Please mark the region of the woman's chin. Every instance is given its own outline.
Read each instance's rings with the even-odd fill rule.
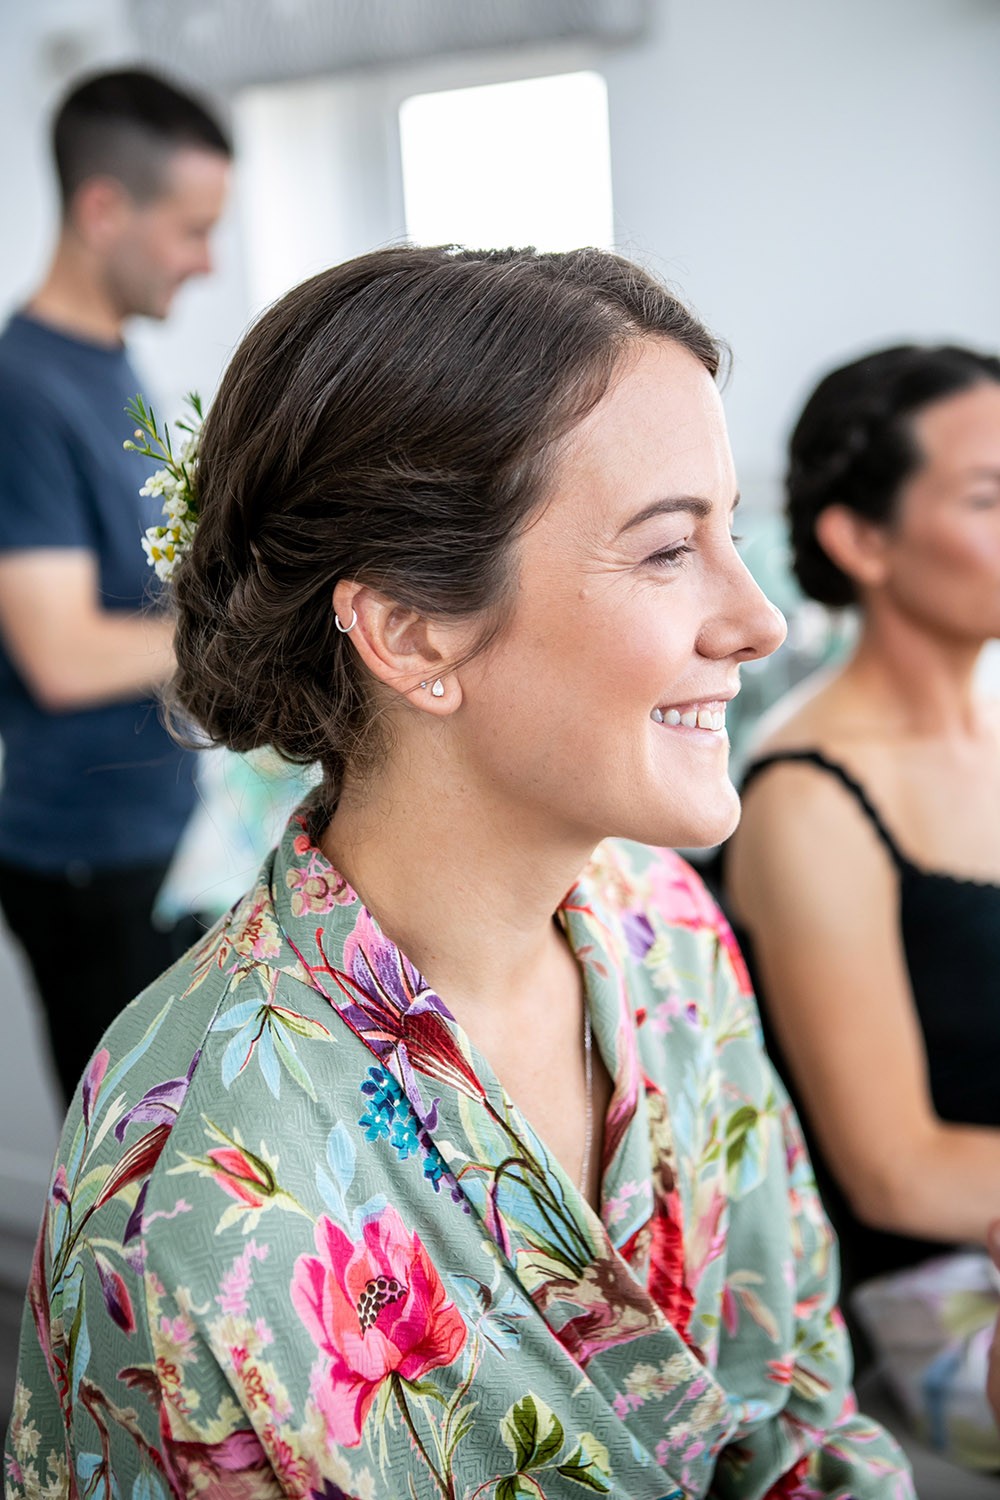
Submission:
[[[734,786],[728,781],[710,801],[692,802],[681,808],[673,807],[657,818],[650,820],[643,834],[633,833],[629,835],[638,841],[652,846],[685,849],[710,848],[722,843],[732,834],[739,822],[741,810],[739,796]]]

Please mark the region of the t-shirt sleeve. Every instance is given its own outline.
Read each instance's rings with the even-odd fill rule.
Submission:
[[[14,389],[6,378],[0,388],[0,553],[41,548],[94,548],[96,544],[83,478],[70,434],[56,409],[39,391]]]

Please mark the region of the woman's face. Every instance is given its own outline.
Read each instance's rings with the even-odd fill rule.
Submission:
[[[730,529],[736,497],[734,470],[717,388],[693,355],[671,342],[647,341],[627,356],[608,394],[562,444],[546,505],[519,542],[518,588],[504,629],[493,645],[458,671],[463,702],[453,721],[470,772],[513,817],[531,819],[536,831],[590,846],[609,834],[662,845],[709,845],[729,835],[738,818],[738,799],[728,776],[727,702],[738,692],[740,663],[774,652],[786,633],[781,615],[762,595],[735,550]]]
[[[894,520],[885,532],[886,590],[897,607],[916,621],[955,640],[977,644],[1000,635],[1000,384],[986,382],[927,406],[913,421],[913,433],[925,461],[901,491]]]

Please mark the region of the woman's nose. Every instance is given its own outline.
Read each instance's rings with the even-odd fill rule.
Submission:
[[[784,642],[787,632],[786,621],[781,611],[769,601],[738,554],[733,561],[723,598],[703,628],[699,642],[701,653],[714,658],[732,657],[744,662],[768,657]]]

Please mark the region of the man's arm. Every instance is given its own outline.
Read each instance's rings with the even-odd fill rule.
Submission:
[[[47,711],[57,713],[135,697],[158,688],[173,674],[173,621],[161,614],[117,613],[103,609],[99,601],[96,558],[84,548],[36,548],[0,555],[0,628],[6,648],[33,697]]]

